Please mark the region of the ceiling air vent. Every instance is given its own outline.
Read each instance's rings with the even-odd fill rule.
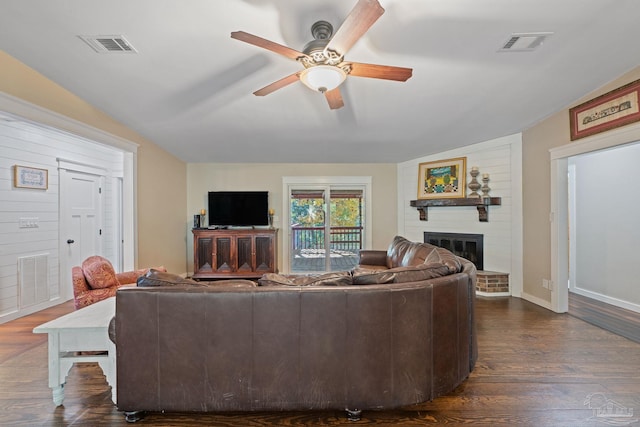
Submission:
[[[77,36],[86,43],[94,50],[98,53],[113,53],[117,52],[122,53],[137,53],[136,49],[128,42],[124,36],[120,35],[106,35],[102,36]]]
[[[542,33],[513,33],[498,51],[501,52],[521,52],[532,51],[541,46],[546,39],[554,33],[549,32]]]

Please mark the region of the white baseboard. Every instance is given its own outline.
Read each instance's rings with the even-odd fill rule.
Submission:
[[[500,297],[511,296],[511,292],[485,292],[476,290],[476,296],[489,297]]]
[[[521,298],[535,304],[547,309],[553,311],[551,307],[551,302],[549,301],[544,300],[538,297],[533,296],[523,292]]]
[[[4,315],[0,316],[0,324],[2,324],[37,312],[63,303],[69,301],[59,297],[57,297],[50,300],[24,308],[7,313]]]

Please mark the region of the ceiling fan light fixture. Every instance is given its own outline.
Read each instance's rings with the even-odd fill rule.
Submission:
[[[345,80],[347,75],[345,71],[336,66],[326,65],[317,65],[304,69],[300,75],[300,80],[309,88],[315,91],[323,93],[334,89],[340,85]]]

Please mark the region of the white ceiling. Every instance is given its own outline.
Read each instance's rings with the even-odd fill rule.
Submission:
[[[338,28],[357,0],[108,0],[1,0],[0,5],[0,48],[186,162],[301,162],[310,163],[398,162],[522,131],[546,117],[569,106],[584,95],[640,65],[640,0],[379,0],[386,12],[345,56],[348,60],[413,68],[413,76],[406,83],[349,76],[341,88],[346,107],[331,111],[323,97],[297,82],[262,98],[251,93],[302,68],[296,61],[230,38],[230,32],[241,30],[299,50],[311,39],[310,26],[317,20],[327,20]],[[137,50],[137,54],[98,54],[76,36],[80,35],[123,35]],[[497,52],[513,33],[553,32],[540,48],[532,52]]]

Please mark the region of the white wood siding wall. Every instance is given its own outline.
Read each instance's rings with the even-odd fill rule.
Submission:
[[[112,188],[117,177],[122,175],[123,154],[118,151],[73,135],[42,126],[25,122],[0,112],[0,323],[9,317],[14,318],[20,315],[21,309],[18,297],[18,279],[17,272],[18,258],[45,253],[49,254],[48,263],[49,296],[52,300],[59,297],[61,286],[59,279],[59,240],[65,236],[59,236],[59,187],[58,158],[88,165],[98,166],[108,170],[103,190],[105,207],[104,224],[103,254],[111,258],[115,253],[116,237],[114,224]],[[48,190],[15,188],[13,181],[14,164],[48,170]],[[38,218],[38,228],[19,228],[20,218]]]
[[[398,233],[411,240],[423,242],[423,233],[427,231],[442,232],[475,233],[484,235],[484,270],[510,273],[511,294],[519,296],[522,288],[522,254],[521,133],[489,141],[404,162],[398,165]],[[418,168],[420,163],[451,158],[466,157],[467,173],[467,185],[471,177],[469,173],[472,166],[478,166],[480,174],[477,178],[481,184],[482,173],[490,174],[490,196],[502,198],[502,206],[488,206],[488,222],[479,222],[477,209],[473,207],[432,207],[428,209],[428,221],[420,221],[418,211],[408,204],[417,197]]]

